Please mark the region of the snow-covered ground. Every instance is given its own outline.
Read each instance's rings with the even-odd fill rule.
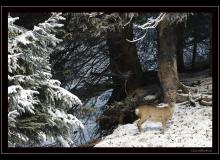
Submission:
[[[143,125],[144,132],[140,133],[136,125],[137,121],[132,124],[128,124],[120,126],[110,135],[106,137],[99,143],[94,147],[212,147],[212,106],[203,106],[189,107],[178,104],[174,113],[173,117],[167,124],[167,129],[163,135],[161,131],[162,127],[161,123],[157,122],[145,122]]]

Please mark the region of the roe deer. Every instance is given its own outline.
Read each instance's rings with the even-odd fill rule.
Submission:
[[[162,124],[163,129],[162,133],[164,133],[164,131],[166,128],[166,123],[170,118],[171,120],[174,110],[175,103],[169,103],[171,104],[167,104],[163,107],[157,107],[157,105],[143,105],[136,108],[135,113],[140,119],[137,124],[139,131],[141,132],[144,130],[141,127],[141,126],[145,121],[150,120],[148,121],[161,122]]]

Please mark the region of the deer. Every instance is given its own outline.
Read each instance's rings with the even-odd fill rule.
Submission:
[[[163,129],[162,132],[163,134],[166,128],[166,125],[167,121],[171,119],[173,115],[175,104],[176,103],[172,102],[168,104],[165,104],[163,107],[158,105],[142,105],[136,108],[135,110],[135,114],[139,117],[139,121],[138,121],[137,125],[139,132],[143,132],[143,130],[141,126],[145,121],[150,120],[148,121],[161,122],[162,124]]]

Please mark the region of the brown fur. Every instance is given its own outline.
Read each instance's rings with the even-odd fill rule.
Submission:
[[[173,112],[173,106],[168,105],[162,108],[156,107],[156,105],[141,105],[143,106],[139,106],[135,111],[136,114],[140,119],[137,124],[139,131],[141,132],[144,130],[141,127],[141,126],[144,122],[148,120],[156,122],[161,122],[163,127],[163,133],[166,128],[166,124],[168,120],[172,118]]]

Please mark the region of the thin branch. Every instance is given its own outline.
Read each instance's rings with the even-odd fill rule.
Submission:
[[[145,34],[140,38],[132,40],[125,39],[129,42],[134,42],[138,41],[142,39],[146,36],[147,32],[147,29],[152,28],[156,28],[158,26],[159,22],[163,20],[166,14],[167,13],[160,13],[158,17],[155,19],[150,18],[146,23],[142,25],[138,25],[134,24],[134,27],[136,27],[143,30],[146,30]]]
[[[146,36],[147,32],[147,29],[145,33],[142,37],[141,37],[137,39],[130,41],[132,40],[126,39],[126,41],[131,42],[136,42],[142,39]]]
[[[163,21],[164,16],[165,18],[166,13],[160,13],[160,14],[156,19],[152,19],[152,18],[146,23],[140,26],[136,26],[139,28],[145,30],[149,28],[155,28],[162,19]]]

